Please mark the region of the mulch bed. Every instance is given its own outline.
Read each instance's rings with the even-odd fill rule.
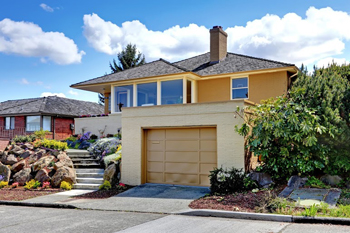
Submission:
[[[59,189],[43,189],[31,190],[27,190],[22,187],[17,187],[19,188],[12,189],[8,188],[4,188],[0,189],[0,200],[11,201],[20,201],[29,199],[41,196],[52,194],[63,191]]]
[[[99,190],[92,192],[76,196],[71,197],[73,198],[80,199],[102,199],[111,197],[123,192],[135,186],[132,186],[126,185],[126,189],[124,190],[119,189],[103,190]]]

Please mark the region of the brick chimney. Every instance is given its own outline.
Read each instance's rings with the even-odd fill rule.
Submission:
[[[223,30],[221,26],[214,26],[210,31],[210,62],[218,62],[226,57],[227,53],[227,33]]]

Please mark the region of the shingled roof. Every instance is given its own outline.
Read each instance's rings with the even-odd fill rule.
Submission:
[[[54,96],[47,96],[49,97],[35,98],[14,100],[10,100],[0,103],[0,115],[31,115],[38,114],[55,115],[76,117],[80,115],[95,114],[104,114],[104,107],[96,103],[65,98]]]
[[[174,74],[186,72],[192,72],[200,76],[205,76],[246,71],[260,70],[294,66],[294,64],[280,62],[254,57],[232,53],[228,53],[225,59],[217,63],[210,63],[210,52],[176,62],[171,63],[163,59],[161,59],[136,67],[119,72],[81,82],[71,85],[72,86],[80,86],[92,84],[106,83],[110,82],[135,79],[149,77]]]

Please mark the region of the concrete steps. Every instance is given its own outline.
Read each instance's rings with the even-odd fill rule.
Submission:
[[[103,184],[104,169],[101,169],[100,166],[99,161],[97,160],[85,150],[78,150],[68,149],[67,154],[72,160],[76,173],[77,179],[77,183],[73,185],[73,189],[84,189],[97,190],[101,184]]]

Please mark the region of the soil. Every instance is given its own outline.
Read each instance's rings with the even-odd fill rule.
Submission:
[[[130,186],[126,185],[126,189],[124,190],[119,189],[103,190],[99,190],[92,192],[76,196],[75,196],[71,198],[82,199],[102,199],[111,197],[123,192],[135,186]]]
[[[52,194],[63,191],[59,189],[41,189],[31,190],[27,190],[22,187],[19,187],[14,189],[8,188],[4,188],[0,189],[0,200],[11,201],[20,201],[29,199],[41,196]]]

